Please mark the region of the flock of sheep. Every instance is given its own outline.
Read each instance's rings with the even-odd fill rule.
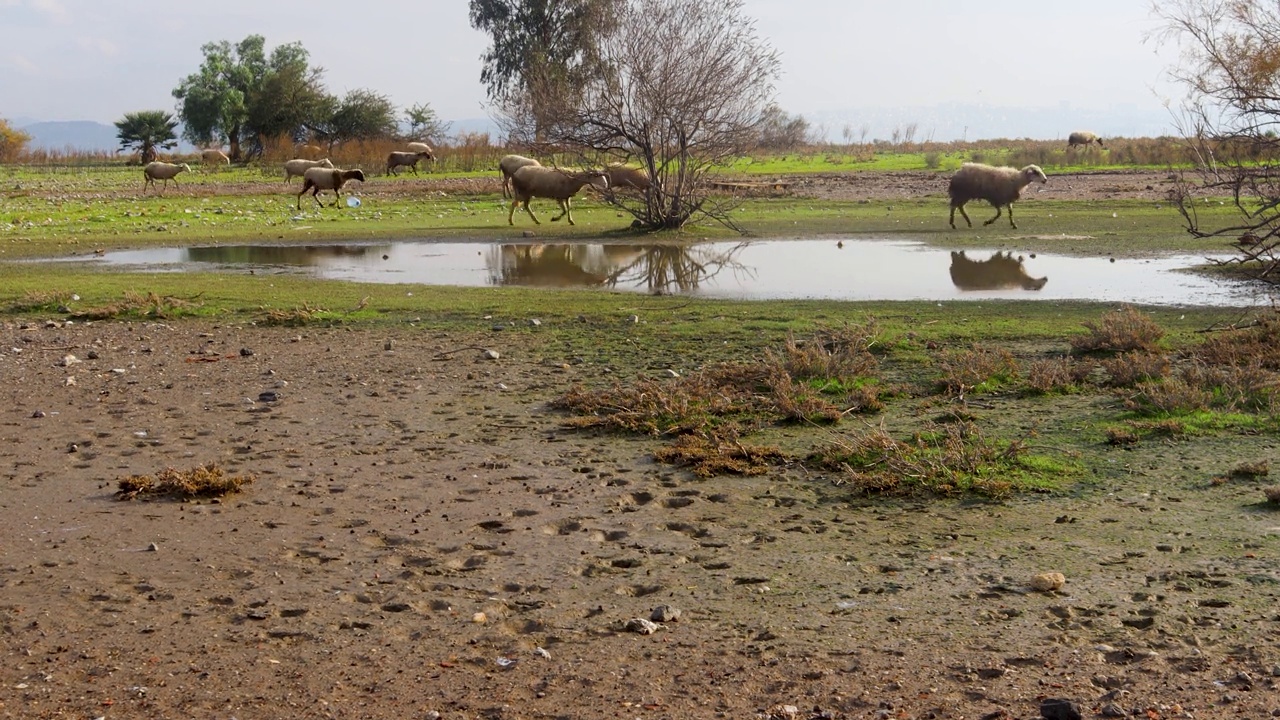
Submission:
[[[573,170],[544,166],[536,159],[510,154],[499,160],[503,198],[511,197],[507,223],[513,226],[515,210],[521,205],[535,224],[541,224],[528,205],[531,199],[540,198],[557,200],[561,211],[552,221],[565,217],[573,226],[570,201],[583,187],[589,185],[605,193],[625,187],[647,192],[652,182],[643,169],[620,165],[609,165],[603,170]],[[1007,208],[1011,227],[1017,229],[1011,204],[1019,199],[1023,189],[1032,182],[1047,183],[1047,177],[1039,166],[1029,165],[1020,169],[965,162],[950,180],[948,191],[950,202],[950,227],[955,230],[955,214],[958,209],[969,227],[973,225],[964,207],[971,200],[984,200],[996,208],[996,215],[983,223],[991,226]],[[329,159],[312,160],[297,158],[284,163],[285,182],[296,176],[303,177],[303,187],[297,197],[297,207],[301,209],[301,197],[311,191],[316,202],[323,207],[318,192],[329,191],[336,193],[333,205],[337,206],[342,186],[351,180],[366,181],[361,169],[344,170],[335,168]],[[435,160],[433,150],[425,143],[409,142],[406,151],[391,151],[386,161],[386,174],[395,176],[399,167],[408,167],[416,174],[419,160]],[[177,186],[177,174],[191,169],[188,165],[156,161],[144,166],[144,191],[162,179],[166,188],[171,179]],[[1102,139],[1093,133],[1081,131],[1069,134],[1068,147],[1103,145]],[[201,159],[207,165],[229,165],[228,157],[218,149],[202,150]]]

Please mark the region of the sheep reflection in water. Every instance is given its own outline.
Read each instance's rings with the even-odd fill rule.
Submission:
[[[747,244],[743,243],[725,250],[708,245],[554,244],[519,244],[503,245],[491,250],[487,259],[491,283],[501,285],[527,285],[573,287],[640,287],[654,294],[680,293],[696,290],[701,284],[724,269],[749,273],[733,256]]]
[[[950,276],[954,284],[962,290],[988,290],[1020,288],[1027,290],[1041,290],[1047,282],[1048,277],[1034,278],[1027,273],[1023,265],[1023,258],[1019,256],[1015,258],[1010,252],[996,252],[988,260],[978,261],[969,259],[962,250],[951,254]]]

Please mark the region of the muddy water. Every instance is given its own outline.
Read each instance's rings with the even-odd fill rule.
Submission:
[[[1088,300],[1173,305],[1253,305],[1271,302],[1271,298],[1256,288],[1186,272],[1187,268],[1207,262],[1203,255],[1136,259],[1085,258],[1025,251],[1019,254],[986,249],[955,252],[918,243],[850,239],[798,240],[680,244],[509,244],[408,241],[376,244],[335,244],[300,246],[219,246],[111,252],[89,261],[107,266],[155,271],[237,271],[304,273],[326,278],[365,282],[473,286],[506,285],[596,288],[748,299],[815,298],[853,300],[948,300],[1001,298],[1057,300]]]

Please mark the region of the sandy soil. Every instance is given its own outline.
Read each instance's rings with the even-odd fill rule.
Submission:
[[[1044,698],[1068,698],[1089,717],[1202,718],[1280,716],[1280,515],[1256,508],[1257,488],[1207,488],[1198,460],[1171,448],[1161,463],[1129,467],[1080,495],[985,504],[870,501],[852,499],[830,479],[785,470],[762,477],[698,480],[652,461],[653,442],[565,431],[546,403],[575,382],[602,382],[603,366],[572,363],[529,333],[496,333],[480,320],[474,336],[430,334],[421,330],[277,329],[202,324],[5,322],[0,331],[0,718],[490,718],[1036,718]],[[247,491],[221,502],[121,501],[113,495],[120,477],[212,462],[257,477]],[[681,612],[649,635],[625,629],[660,605]],[[1058,592],[1034,592],[1028,585],[1041,572],[1062,572],[1067,580]],[[1258,454],[1276,456],[1275,440],[1260,439]],[[483,359],[478,347],[497,349],[500,359]]]

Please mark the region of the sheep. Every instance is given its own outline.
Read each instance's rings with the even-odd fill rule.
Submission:
[[[205,166],[224,165],[229,165],[230,161],[229,157],[219,149],[203,149],[200,154],[202,162]]]
[[[628,187],[643,191],[647,190],[651,185],[650,177],[644,169],[618,164],[611,164],[606,168],[610,188],[619,188]]]
[[[415,175],[419,174],[415,166],[420,159],[434,160],[433,154],[429,151],[407,152],[392,151],[388,156],[386,166],[386,170],[387,174],[396,174],[395,169],[400,166],[409,166],[413,171]]]
[[[167,188],[168,181],[172,179],[177,187],[176,175],[184,171],[190,172],[190,167],[186,164],[172,164],[164,162],[154,161],[144,165],[144,193],[148,185],[154,188],[154,180],[159,179],[165,180],[162,187]]]
[[[405,147],[411,152],[425,152],[433,155],[430,159],[434,159],[433,150],[428,144],[420,142],[408,142]]]
[[[540,163],[534,159],[514,154],[510,154],[502,157],[499,162],[499,167],[502,178],[502,190],[504,198],[512,196],[509,190],[510,179],[518,169],[528,166],[540,166]]]
[[[509,212],[508,223],[513,226],[513,213],[522,202],[526,211],[536,224],[541,224],[529,208],[529,200],[535,197],[557,199],[563,213],[551,219],[554,222],[567,215],[570,226],[575,224],[570,211],[570,198],[585,185],[590,184],[598,189],[608,190],[608,177],[606,172],[595,170],[569,171],[556,168],[547,168],[540,165],[527,165],[515,171],[511,178],[512,195],[513,199]]]
[[[295,158],[284,163],[285,179],[288,184],[293,176],[298,176],[302,177],[308,169],[315,168],[333,168],[332,162],[327,158],[316,161],[298,158]]]
[[[323,207],[323,203],[318,199],[318,193],[322,190],[331,190],[335,192],[335,199],[332,205],[336,206],[340,198],[340,189],[347,182],[351,180],[357,180],[364,182],[366,178],[362,170],[358,169],[349,170],[315,167],[306,170],[303,176],[304,181],[302,190],[297,196],[297,209],[301,209],[300,198],[310,189],[317,204]]]
[[[950,275],[955,285],[962,290],[992,290],[1018,288],[1037,291],[1043,288],[1047,281],[1047,277],[1037,278],[1030,276],[1024,269],[1022,256],[1013,256],[1011,252],[996,252],[988,260],[976,261],[968,258],[964,251],[952,251],[951,257]]]
[[[1012,210],[1012,203],[1020,198],[1021,190],[1033,181],[1047,182],[1046,176],[1037,165],[1028,165],[1020,170],[1010,167],[998,167],[977,163],[964,163],[951,179],[949,187],[950,205],[950,226],[955,229],[954,215],[958,208],[970,228],[972,223],[963,206],[971,200],[979,199],[988,201],[997,211],[997,215],[983,223],[989,226],[1001,217],[1002,207],[1008,207],[1011,227],[1017,229]]]
[[[1068,139],[1069,148],[1073,148],[1078,145],[1087,146],[1095,142],[1101,147],[1105,147],[1101,138],[1092,132],[1085,131],[1071,132]]]

